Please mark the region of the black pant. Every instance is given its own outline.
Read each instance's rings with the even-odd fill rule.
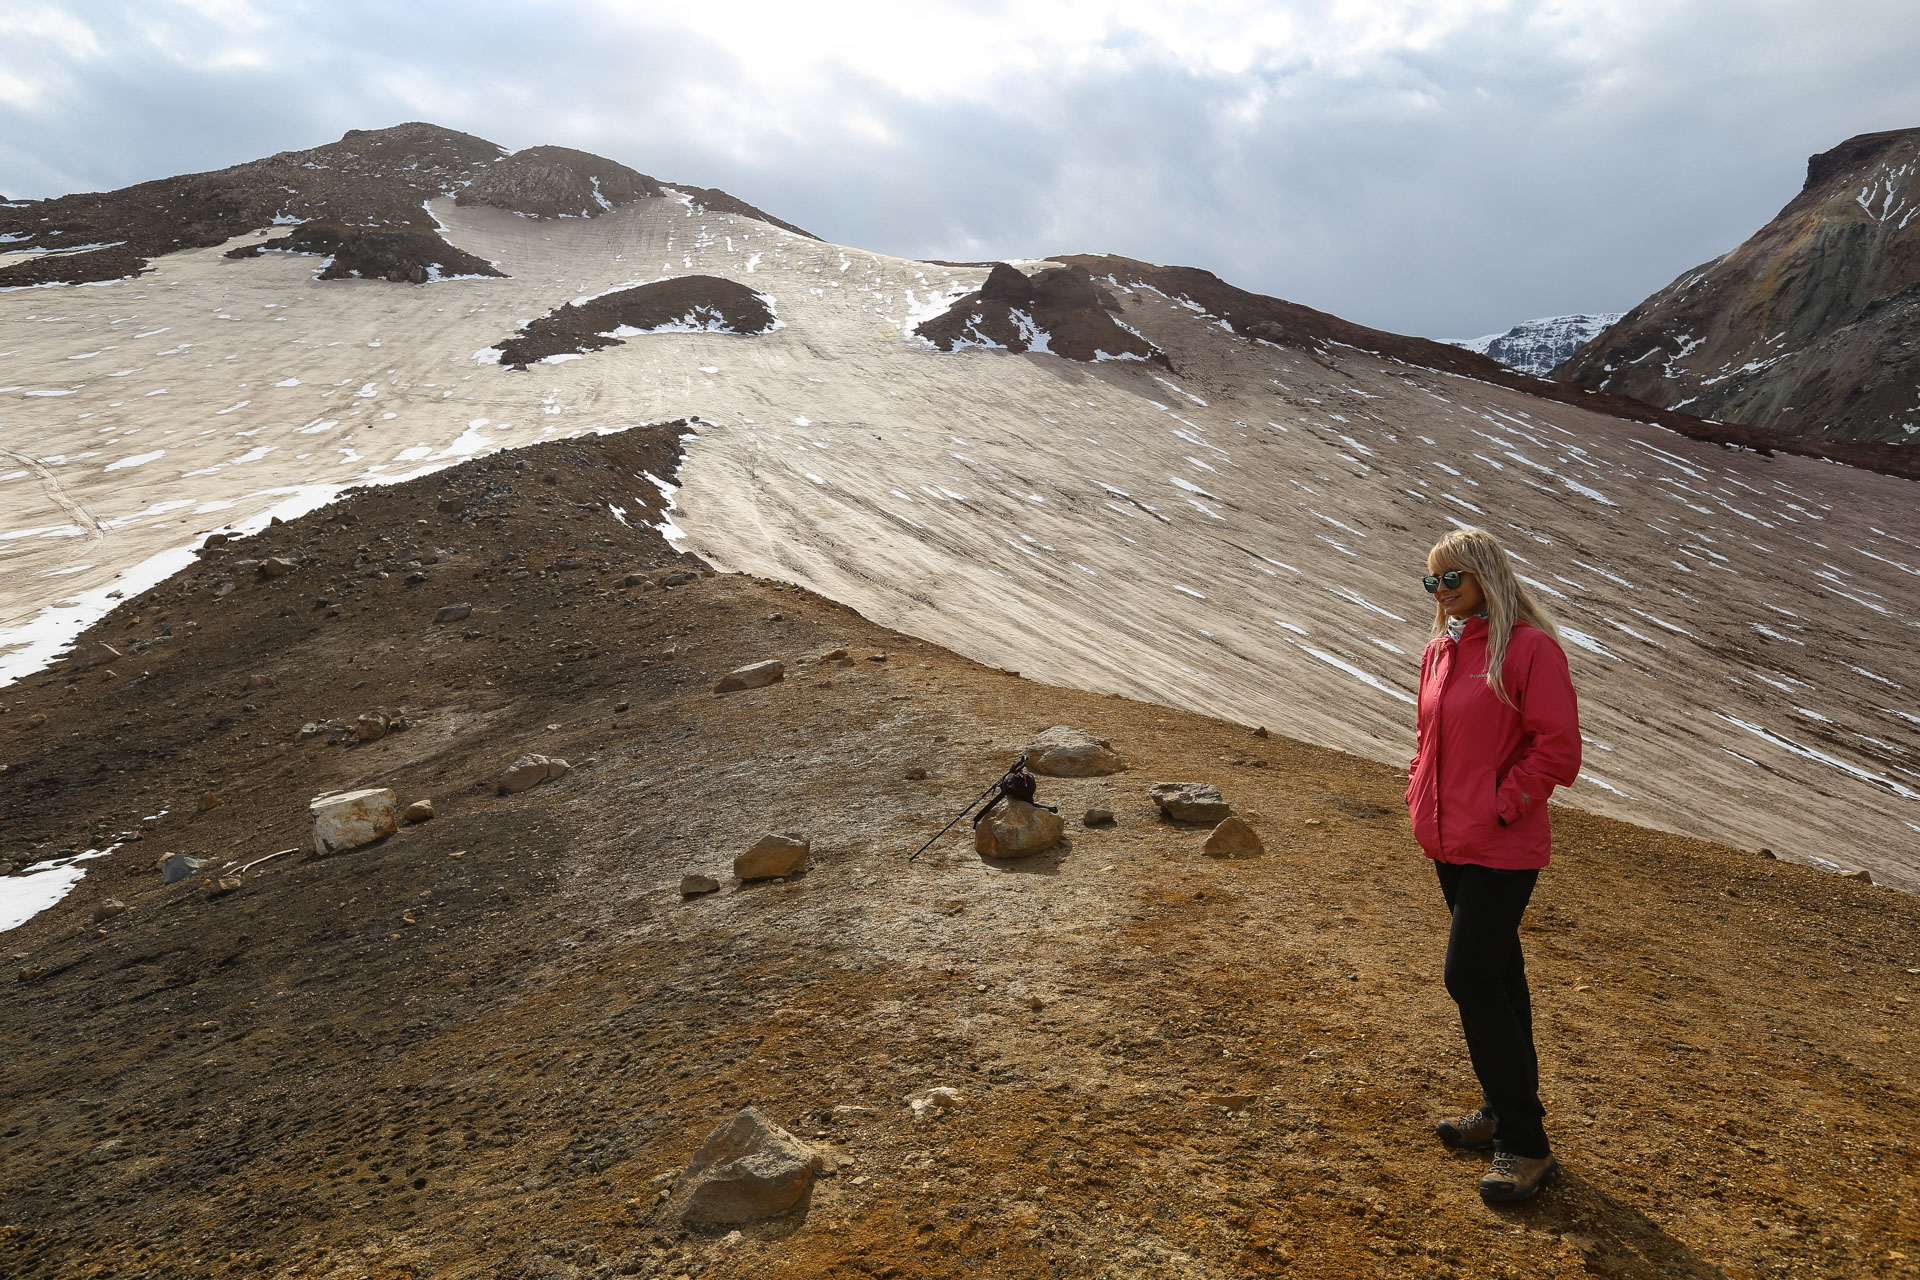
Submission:
[[[1531,1003],[1517,930],[1539,875],[1538,870],[1501,870],[1478,865],[1434,863],[1452,919],[1444,970],[1447,990],[1457,1004],[1471,1062],[1482,1087],[1484,1102],[1495,1118],[1496,1147],[1529,1159],[1550,1154],[1542,1119],[1545,1110],[1538,1098],[1538,1067],[1532,1032]]]

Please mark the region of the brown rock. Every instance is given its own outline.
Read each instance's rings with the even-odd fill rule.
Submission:
[[[974,825],[975,849],[983,857],[1006,859],[1029,856],[1055,846],[1064,835],[1064,823],[1057,814],[1018,799],[1011,799],[993,810],[986,819]]]
[[[106,899],[96,904],[91,913],[93,920],[97,922],[104,921],[124,912],[128,909],[124,902],[116,899]]]
[[[89,669],[105,665],[121,658],[122,654],[110,645],[96,641],[77,651],[71,659],[75,665]]]
[[[714,688],[716,694],[759,688],[784,680],[784,663],[778,660],[767,660],[735,669],[721,678]]]
[[[364,742],[377,740],[388,732],[391,723],[390,719],[384,712],[375,711],[360,715],[356,721],[355,731],[359,740]]]
[[[216,532],[208,535],[203,543],[203,548],[211,549],[223,546],[230,539],[228,534]]]
[[[721,887],[719,881],[712,877],[701,874],[687,874],[682,879],[679,890],[683,897],[693,897],[715,892]]]
[[[278,578],[293,572],[296,566],[293,562],[282,557],[270,557],[259,562],[255,571],[263,578]]]
[[[1183,822],[1216,824],[1231,816],[1232,810],[1215,785],[1200,783],[1154,783],[1150,789],[1150,797],[1168,819]]]
[[[462,602],[441,607],[435,613],[433,621],[437,624],[442,624],[463,620],[471,616],[473,608],[471,604]]]
[[[678,1191],[668,1203],[667,1217],[692,1225],[716,1225],[754,1221],[783,1214],[801,1205],[811,1191],[821,1163],[817,1153],[751,1106],[714,1130],[683,1172]]]
[[[273,685],[275,679],[272,675],[263,673],[256,673],[249,676],[246,682],[246,688],[252,691]]]
[[[810,853],[810,842],[803,836],[790,834],[766,834],[748,850],[734,859],[733,868],[736,877],[744,881],[792,875],[806,867]]]
[[[1229,858],[1259,857],[1265,853],[1264,846],[1259,834],[1240,817],[1230,816],[1218,824],[1207,837],[1202,850],[1207,856]]]
[[[1098,738],[1084,730],[1056,725],[1039,734],[1027,749],[1028,767],[1034,773],[1047,776],[1070,777],[1105,776],[1126,770],[1126,763],[1112,750],[1110,741]]]
[[[1083,826],[1090,827],[1114,825],[1116,821],[1115,815],[1111,809],[1101,806],[1091,806],[1086,811],[1083,817]]]
[[[210,791],[203,793],[199,803],[199,810],[203,812],[209,811],[220,806],[222,802],[215,793]]]
[[[417,824],[431,820],[435,815],[434,805],[430,799],[424,799],[409,804],[403,812],[402,817],[407,824]]]
[[[207,888],[206,895],[209,899],[225,896],[234,892],[241,888],[243,884],[242,878],[238,876],[228,876],[220,878]]]
[[[528,754],[518,758],[502,775],[496,787],[500,794],[513,794],[525,791],[546,781],[559,778],[571,768],[564,760],[552,759],[542,755]]]
[[[49,717],[43,713],[35,713],[27,717],[25,724],[28,729],[40,728],[48,723]]]

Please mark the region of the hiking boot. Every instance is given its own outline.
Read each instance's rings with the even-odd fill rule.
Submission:
[[[1517,1201],[1528,1198],[1540,1191],[1558,1171],[1557,1161],[1550,1155],[1536,1159],[1520,1156],[1510,1152],[1500,1152],[1495,1157],[1489,1171],[1478,1184],[1482,1199],[1489,1202]]]
[[[1484,1106],[1463,1116],[1439,1122],[1435,1129],[1443,1144],[1451,1148],[1466,1150],[1487,1150],[1494,1146],[1494,1118],[1490,1109]]]

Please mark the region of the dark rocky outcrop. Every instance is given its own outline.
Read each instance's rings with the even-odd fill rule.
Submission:
[[[1167,362],[1159,348],[1113,318],[1121,306],[1109,291],[1097,285],[1085,268],[1078,266],[1047,268],[1030,277],[1006,263],[995,263],[980,290],[959,299],[946,311],[914,330],[944,352],[974,346],[1003,348],[1014,352],[1041,351],[1084,362],[1106,359],[1150,360],[1164,366]]]
[[[482,169],[472,183],[459,192],[455,202],[461,205],[486,205],[540,218],[598,216],[617,206],[664,194],[655,180],[624,165],[592,154],[560,146],[536,146],[505,156]]]
[[[433,231],[389,230],[315,222],[300,226],[285,237],[229,250],[224,256],[231,258],[256,257],[267,251],[331,255],[331,261],[316,275],[321,280],[360,278],[416,283],[456,276],[505,276],[488,262],[453,246]]]
[[[375,131],[352,130],[337,142],[209,172],[157,180],[106,193],[86,193],[0,206],[0,236],[24,236],[10,246],[51,250],[88,245],[113,245],[112,249],[27,260],[0,270],[0,287],[55,281],[77,283],[137,274],[152,257],[184,249],[208,247],[274,222],[320,221],[393,231],[437,232],[423,205],[426,200],[458,191],[480,167],[502,155],[498,145],[464,133],[418,122]]]
[[[1199,268],[1161,266],[1110,255],[1056,255],[1053,260],[1084,266],[1094,278],[1122,286],[1145,287],[1197,308],[1201,315],[1224,323],[1240,337],[1306,351],[1323,360],[1331,360],[1340,346],[1352,347],[1424,368],[1479,380],[1616,417],[1656,423],[1688,437],[1770,453],[1776,451],[1825,459],[1910,479],[1920,479],[1920,455],[1907,446],[1871,441],[1798,437],[1761,427],[1707,420],[1610,391],[1595,391],[1513,370],[1486,356],[1442,342],[1377,330],[1295,303],[1242,290]],[[1604,333],[1587,351],[1608,339]]]
[[[668,194],[653,178],[610,160],[564,147],[536,146],[510,155],[494,142],[428,123],[412,122],[378,130],[349,130],[339,141],[207,172],[156,180],[105,193],[81,193],[37,201],[0,201],[0,241],[10,250],[41,250],[45,255],[0,266],[0,288],[52,283],[86,283],[137,275],[153,257],[186,249],[211,247],[271,224],[323,223],[349,236],[366,231],[428,238],[404,243],[367,242],[351,252],[363,265],[336,273],[391,279],[394,264],[417,265],[450,261],[459,250],[432,248],[440,229],[424,202],[449,195],[463,204],[490,204],[538,217],[593,216],[642,198]],[[719,190],[676,187],[702,208],[754,218],[803,235],[809,234]],[[295,241],[272,246],[308,252]],[[483,266],[460,274],[494,274]]]
[[[691,328],[746,335],[758,334],[772,327],[776,319],[766,298],[743,284],[715,276],[691,275],[656,282],[603,295],[581,304],[570,303],[534,320],[518,334],[498,344],[502,364],[521,369],[556,354],[579,354],[622,343],[614,332],[623,328],[642,332],[670,328]]]
[[[819,240],[818,236],[796,225],[776,217],[724,191],[712,188],[704,188],[681,183],[664,184],[667,191],[687,196],[700,209],[740,216],[758,220],[810,239]]]
[[[1920,436],[1920,128],[1858,136],[1809,160],[1806,185],[1775,219],[1731,253],[1686,273],[1638,306],[1554,373],[1566,381],[1708,416],[1801,435],[1901,442]]]

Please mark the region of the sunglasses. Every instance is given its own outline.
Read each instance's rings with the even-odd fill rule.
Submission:
[[[1458,570],[1450,570],[1438,575],[1426,575],[1422,580],[1427,593],[1434,594],[1443,586],[1450,590],[1459,588],[1465,574]]]

